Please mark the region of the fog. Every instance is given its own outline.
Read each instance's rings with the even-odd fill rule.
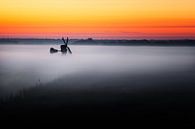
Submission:
[[[46,85],[53,82],[62,79],[68,82],[72,81],[72,87],[78,87],[77,85],[82,82],[82,77],[85,82],[95,81],[100,80],[108,79],[105,82],[114,80],[113,81],[119,84],[123,83],[121,82],[125,76],[126,80],[130,79],[136,76],[141,78],[154,77],[155,81],[155,77],[163,75],[161,79],[165,77],[171,80],[176,78],[181,81],[185,77],[187,78],[194,79],[195,75],[195,69],[194,71],[195,61],[195,47],[165,47],[137,46],[99,46],[91,45],[93,46],[81,45],[69,45],[73,53],[71,54],[63,54],[59,52],[52,54],[49,53],[49,48],[52,47],[59,49],[59,46],[55,45],[0,45],[0,96],[6,96],[12,95],[23,89],[37,86],[38,85]],[[78,88],[82,89],[83,84]],[[171,74],[173,78],[169,78]],[[140,79],[139,81],[144,81]]]

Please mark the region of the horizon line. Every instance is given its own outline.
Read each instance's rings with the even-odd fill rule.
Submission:
[[[158,38],[153,38],[155,39],[149,38],[151,39],[143,38],[144,39],[140,38],[135,39],[137,38],[130,38],[132,39],[128,38],[130,39],[124,38],[125,39],[120,38],[116,39],[118,38],[115,39],[107,38],[98,39],[100,38],[94,38],[88,37],[90,38],[68,38],[71,40],[90,40],[88,39],[97,40],[168,40],[166,41],[171,40],[195,40],[195,38],[172,38],[168,39],[167,37],[167,39],[163,38],[162,39]],[[27,40],[31,40],[29,39],[38,40],[61,40],[61,38],[45,38],[41,37],[43,38],[39,37],[24,37],[26,38],[22,37],[24,38],[18,37],[0,37],[1,41],[3,39],[13,39],[24,40],[22,39]]]

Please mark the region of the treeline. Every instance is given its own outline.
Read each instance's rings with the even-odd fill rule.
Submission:
[[[119,45],[136,46],[195,46],[195,40],[191,40],[187,39],[183,40],[145,40],[147,39],[141,40],[95,40],[91,38],[87,38],[89,39],[70,39],[70,40],[69,44],[76,45]],[[0,44],[62,44],[64,43],[60,40],[62,39],[13,39],[3,38],[5,39],[0,39]]]

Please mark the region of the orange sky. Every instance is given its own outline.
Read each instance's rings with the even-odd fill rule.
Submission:
[[[72,38],[85,38],[89,37],[98,38],[105,38],[140,39],[144,38],[151,39],[166,39],[191,38],[195,39],[195,0],[0,0],[0,37],[21,37],[29,38],[27,37],[50,38],[58,38],[62,36],[68,36]]]

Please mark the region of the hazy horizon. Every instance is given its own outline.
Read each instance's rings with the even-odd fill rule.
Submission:
[[[90,38],[93,40],[195,40],[195,38],[166,38],[168,39],[164,38],[102,38],[86,37],[79,37],[81,38],[77,37],[73,38],[69,37],[69,39],[72,40],[88,40]],[[54,38],[50,37],[52,38],[48,37],[0,37],[0,39],[47,39],[45,40],[49,39],[47,40],[52,39],[57,40],[61,40],[62,37],[67,37],[69,36],[63,36],[63,35],[60,37],[61,36],[57,37],[52,37]]]

